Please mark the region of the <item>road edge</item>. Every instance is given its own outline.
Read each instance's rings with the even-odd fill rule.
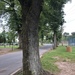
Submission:
[[[18,69],[9,75],[14,75],[15,74],[23,68],[20,68]],[[42,57],[44,53],[41,55],[40,54],[40,59]],[[47,50],[45,53],[48,52]],[[50,51],[50,50],[49,49],[49,51]]]
[[[20,68],[18,69],[9,75],[14,75],[15,74],[22,69]]]

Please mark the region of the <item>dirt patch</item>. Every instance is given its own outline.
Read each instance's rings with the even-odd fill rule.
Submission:
[[[9,48],[3,48],[1,49],[0,50],[0,55],[5,54],[11,51],[11,49]]]
[[[57,75],[75,75],[75,63],[67,62],[56,62],[55,64],[57,65],[60,70],[60,73]]]
[[[0,55],[5,54],[10,52],[19,51],[21,50],[19,49],[13,49],[12,51],[12,48],[3,48],[1,49],[0,50]]]

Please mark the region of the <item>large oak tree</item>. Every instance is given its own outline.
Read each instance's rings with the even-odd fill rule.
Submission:
[[[41,66],[39,54],[39,44],[38,31],[38,27],[39,19],[42,8],[42,4],[43,0],[19,0],[20,3],[22,8],[22,39],[23,53],[23,75],[43,75],[43,70]]]

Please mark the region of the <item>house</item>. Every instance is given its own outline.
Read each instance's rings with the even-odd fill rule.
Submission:
[[[73,37],[72,37],[68,39],[68,45],[73,46],[75,46],[75,38]]]

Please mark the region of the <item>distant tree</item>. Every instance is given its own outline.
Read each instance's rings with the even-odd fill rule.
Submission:
[[[63,37],[64,35],[65,39],[66,41],[69,36],[69,33],[68,32],[64,32]]]
[[[48,32],[49,28],[47,25],[47,19],[43,13],[43,10],[40,15],[40,19],[39,26],[39,39],[41,39],[41,45],[43,45],[44,36],[46,36]]]
[[[60,28],[59,31],[58,29],[56,36],[57,34],[56,40],[57,38],[56,46],[60,45],[59,44],[60,41],[61,43],[62,36],[62,32]]]
[[[71,33],[72,37],[75,37],[75,32],[73,32]]]
[[[4,43],[4,40],[6,40],[2,33],[0,33],[0,43]]]
[[[5,35],[5,31],[4,30],[1,34],[0,32],[0,43],[4,43],[3,44],[5,48],[6,39]]]
[[[16,43],[15,42],[15,38],[17,35],[17,33],[15,31],[9,30],[10,31],[6,33],[6,40],[7,38],[6,42],[10,44]]]
[[[65,3],[70,0],[55,0],[57,1],[53,0],[45,0],[44,5],[44,12],[45,16],[49,19],[47,19],[48,21],[47,22],[49,23],[50,27],[53,32],[54,36],[53,34],[54,38],[54,48],[56,48],[56,43],[57,39],[56,39],[58,31],[60,27],[61,26],[62,26],[65,21],[64,20],[64,15],[63,17],[64,13],[63,8]]]
[[[3,7],[1,9],[2,12],[1,12],[1,15],[3,15],[5,19],[6,18],[7,21],[9,22],[7,24],[11,30],[13,30],[13,31],[17,31],[19,37],[19,48],[22,48],[22,40],[21,40],[21,36],[23,36],[21,35],[21,27],[22,27],[21,7],[20,4],[18,0],[2,0],[0,2],[3,3],[4,6],[4,10]],[[2,5],[1,5],[2,6]],[[6,16],[7,15],[7,16]]]

